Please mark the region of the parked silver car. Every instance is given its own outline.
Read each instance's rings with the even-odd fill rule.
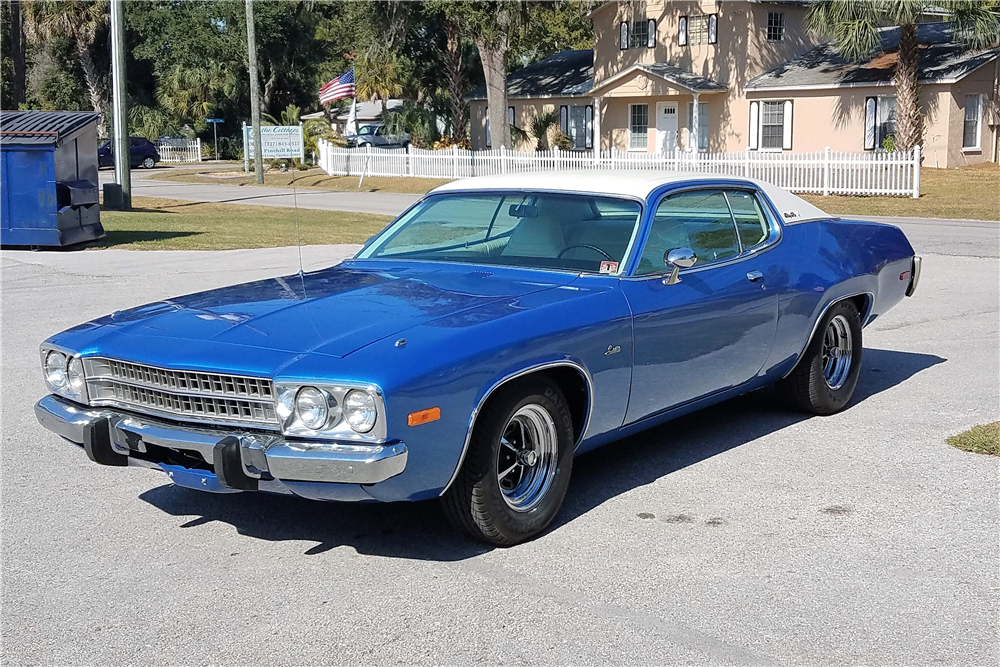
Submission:
[[[384,124],[368,124],[360,127],[357,134],[345,135],[349,147],[361,147],[370,145],[376,147],[394,147],[398,146],[405,147],[410,143],[411,137],[410,133],[390,134]]]

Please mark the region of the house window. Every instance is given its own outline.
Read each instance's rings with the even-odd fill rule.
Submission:
[[[709,43],[709,15],[703,15],[701,16],[694,16],[688,17],[687,24],[687,44],[694,45]]]
[[[894,150],[894,137],[896,129],[896,98],[891,96],[866,97],[865,106],[865,126],[864,149],[869,150],[883,149],[888,150]]]
[[[760,147],[764,149],[782,149],[783,145],[784,123],[784,102],[778,101],[764,101],[762,105],[760,139]]]
[[[895,127],[896,119],[896,97],[878,97],[877,102],[877,146],[888,150],[890,146],[894,144]]]
[[[767,40],[772,42],[783,41],[784,33],[784,13],[780,12],[769,12],[767,22],[767,30],[766,34]]]
[[[646,150],[648,146],[648,104],[630,104],[630,134],[629,149],[635,149]]]
[[[573,141],[573,150],[584,150],[593,147],[593,107],[589,105],[585,106],[564,106],[560,106],[560,128],[562,133]]]
[[[976,150],[980,149],[982,106],[982,95],[967,95],[966,100],[963,133],[963,148]]]
[[[703,151],[707,151],[708,147],[709,127],[708,118],[708,107],[707,103],[699,102],[698,109],[698,150]],[[689,102],[688,105],[687,127],[689,132],[693,132],[693,102]]]
[[[656,24],[655,20],[650,20],[644,19],[638,21],[626,22],[620,23],[620,45],[622,50],[630,49],[651,48],[655,47],[655,36]]]

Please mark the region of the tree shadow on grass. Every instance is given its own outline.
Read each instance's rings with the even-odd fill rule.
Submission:
[[[344,545],[362,553],[388,557],[438,561],[461,561],[492,549],[451,529],[437,502],[379,504],[321,503],[295,497],[253,493],[214,495],[165,484],[141,494],[140,498],[173,516],[196,516],[178,527],[185,530],[216,520],[233,526],[239,534],[268,541],[304,540],[316,543],[304,552],[312,556]],[[677,471],[813,417],[783,408],[774,389],[765,388],[674,420],[578,457],[574,462],[572,483],[563,507],[549,531],[555,531],[615,497],[658,480]],[[866,348],[865,363],[852,406],[900,384],[921,371],[947,360],[937,356]]]
[[[200,235],[203,232],[189,231],[152,231],[130,230],[114,230],[106,232],[105,237],[74,247],[78,248],[111,248],[139,243],[161,241]]]

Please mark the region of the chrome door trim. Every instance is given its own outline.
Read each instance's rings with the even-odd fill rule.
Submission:
[[[874,304],[875,297],[874,293],[866,291],[862,291],[841,296],[829,302],[822,310],[814,322],[811,331],[802,348],[797,356],[796,362],[792,367],[782,378],[786,378],[795,370],[816,333],[820,323],[831,307],[845,300],[864,295],[866,298],[866,312],[860,312],[860,319],[863,327],[867,316]]]
[[[476,420],[483,406],[489,397],[501,386],[520,377],[549,368],[562,367],[569,367],[581,372],[586,380],[588,393],[585,420],[579,437],[574,445],[574,452],[585,439],[590,424],[593,407],[593,400],[594,390],[592,377],[585,367],[580,363],[569,360],[561,360],[559,361],[547,362],[526,368],[507,375],[496,382],[487,390],[474,409],[471,415],[463,448],[454,472],[448,482],[439,495],[443,496],[458,477],[467,454]]]

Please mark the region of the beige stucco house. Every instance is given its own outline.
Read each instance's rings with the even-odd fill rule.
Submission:
[[[806,2],[710,0],[698,1],[607,2],[592,12],[595,50],[561,52],[514,73],[508,78],[508,122],[526,129],[537,112],[558,111],[561,131],[572,139],[576,150],[600,149],[649,153],[682,150],[718,152],[759,151],[880,150],[892,146],[895,100],[890,78],[898,47],[898,30],[883,29],[883,51],[867,63],[847,63],[805,28]],[[925,116],[924,165],[944,167],[997,160],[1000,83],[1000,48],[968,53],[955,43],[947,23],[924,23],[917,30],[921,45],[921,102]],[[470,94],[473,148],[490,148],[484,88]]]

